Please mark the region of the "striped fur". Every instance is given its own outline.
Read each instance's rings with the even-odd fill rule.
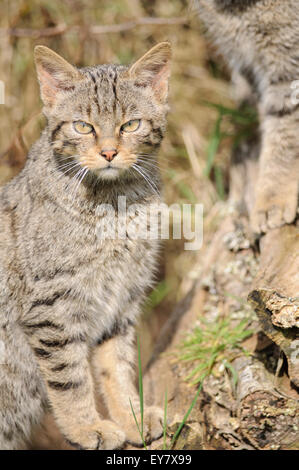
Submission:
[[[299,105],[291,99],[293,91],[290,84],[299,77],[299,2],[295,0],[192,0],[193,5],[206,26],[209,35],[229,65],[233,73],[233,78],[239,77],[236,81],[236,94],[241,98],[256,98],[260,116],[261,146],[259,177],[256,187],[255,204],[251,213],[251,224],[254,232],[260,233],[287,223],[293,222],[296,216],[298,204],[299,176],[298,128],[299,116]],[[240,76],[248,82],[246,87],[241,86]],[[246,90],[247,96],[242,96],[241,89]]]
[[[31,150],[24,170],[0,191],[0,340],[5,346],[4,355],[0,357],[0,449],[26,448],[34,428],[40,423],[46,408],[50,407],[63,436],[78,449],[111,449],[120,447],[126,439],[141,444],[129,403],[130,398],[138,415],[139,402],[134,382],[135,352],[134,343],[135,327],[146,292],[152,284],[159,247],[157,240],[111,239],[100,239],[99,234],[113,223],[110,212],[102,214],[97,211],[103,202],[117,208],[117,196],[126,195],[128,204],[137,203],[142,206],[141,217],[145,217],[149,203],[160,200],[160,180],[156,162],[157,152],[165,131],[167,107],[167,89],[170,49],[166,42],[154,48],[132,67],[108,65],[76,69],[47,48],[39,47],[36,52],[36,61],[45,113],[48,123],[40,139]],[[145,417],[144,426],[148,441],[161,435],[161,410],[149,407]],[[106,161],[99,152],[104,145],[114,145],[118,150],[114,171],[109,177],[105,176]],[[111,421],[103,420],[96,410],[95,393],[101,393],[111,415]],[[73,122],[80,120],[93,125],[90,135],[75,134]],[[142,119],[138,131],[125,135],[120,126],[132,119]],[[89,169],[80,185],[69,169],[73,163],[82,169],[83,163]],[[148,180],[132,168],[142,153],[139,169],[148,176]],[[118,211],[117,218],[126,221],[126,214]]]

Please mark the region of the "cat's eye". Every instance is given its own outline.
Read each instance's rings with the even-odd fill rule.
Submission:
[[[133,132],[137,130],[140,126],[141,120],[139,119],[134,119],[136,120],[131,120],[122,125],[120,130],[122,131],[120,132]]]
[[[93,127],[92,125],[87,123],[83,121],[77,121],[73,123],[73,128],[74,126],[75,131],[81,134],[88,134],[92,132],[94,128]]]

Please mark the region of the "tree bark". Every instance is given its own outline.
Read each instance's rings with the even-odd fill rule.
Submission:
[[[253,289],[249,295],[249,299],[258,315],[263,329],[268,336],[281,348],[287,358],[290,378],[295,385],[299,388],[299,336],[298,332],[299,322],[299,234],[298,227],[294,226],[286,226],[279,229],[273,230],[266,235],[261,242],[261,247],[260,268],[253,285]]]

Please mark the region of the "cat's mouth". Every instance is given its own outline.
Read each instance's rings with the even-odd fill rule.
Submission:
[[[116,179],[120,174],[123,170],[120,168],[110,164],[105,167],[97,171],[97,175],[102,178],[105,179]]]

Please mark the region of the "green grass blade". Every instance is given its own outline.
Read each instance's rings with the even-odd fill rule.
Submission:
[[[140,429],[135,412],[134,411],[132,404],[131,399],[129,398],[131,410],[136,424],[137,428],[142,440],[144,448],[145,448],[146,451],[147,449],[147,448],[146,444],[144,440],[143,434]]]
[[[208,144],[207,155],[207,160],[206,167],[204,171],[205,174],[208,178],[210,175],[210,173],[213,167],[215,157],[221,142],[221,137],[222,139],[220,128],[221,128],[222,118],[222,114],[220,114],[216,122],[213,133],[210,139]]]
[[[164,412],[163,429],[163,450],[168,450],[166,449],[166,445],[167,427],[167,403],[168,405],[167,398],[167,388],[165,392],[164,408]]]
[[[214,165],[215,178],[215,182],[218,195],[221,200],[224,200],[225,198],[225,191],[223,174],[221,168],[218,166]]]
[[[153,309],[158,306],[171,291],[171,286],[169,286],[166,280],[162,280],[156,287],[149,296],[149,304],[151,308],[152,309]]]
[[[138,360],[139,384],[139,391],[140,407],[141,423],[141,427],[142,439],[143,437],[143,426],[144,410],[144,406],[143,387],[142,368],[141,363],[141,358],[140,345],[139,338],[137,335]]]
[[[171,441],[170,449],[171,448],[172,448],[179,435],[187,420],[191,412],[195,405],[201,391],[202,390],[203,382],[200,383],[202,384],[200,384],[196,394],[191,404],[182,421],[174,435]]]

